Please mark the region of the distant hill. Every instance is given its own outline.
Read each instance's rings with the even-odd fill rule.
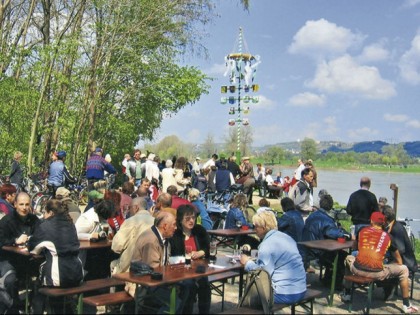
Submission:
[[[358,153],[373,152],[382,153],[382,147],[390,144],[383,141],[369,141],[353,143],[348,143],[337,141],[321,141],[317,144],[319,152],[323,153],[332,152],[344,152],[353,151]],[[420,141],[416,141],[412,142],[407,142],[403,143],[403,146],[409,156],[414,157],[420,157]],[[298,154],[300,151],[300,142],[294,141],[296,142],[279,143],[274,146],[279,146],[288,151]],[[270,145],[262,147],[254,148],[255,151],[264,152]]]

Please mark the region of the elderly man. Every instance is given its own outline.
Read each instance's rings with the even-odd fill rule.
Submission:
[[[402,293],[403,305],[403,309],[404,313],[416,313],[418,308],[410,304],[409,295],[409,280],[408,282],[409,272],[407,266],[403,265],[403,261],[398,250],[391,241],[391,237],[383,228],[386,221],[384,214],[377,211],[372,213],[370,217],[371,225],[361,229],[358,235],[358,254],[356,257],[351,255],[347,256],[346,261],[347,268],[346,272],[365,277],[369,277],[381,281],[391,278],[399,277],[399,282]],[[350,301],[350,283],[345,281],[345,290],[341,296],[343,301]],[[387,251],[390,251],[395,261],[388,264],[383,263]]]
[[[172,213],[176,218],[177,210],[171,207],[172,203],[172,196],[168,193],[162,193],[158,196],[155,207],[151,210],[153,216],[155,216],[162,211]]]
[[[113,240],[111,249],[116,253],[121,255],[119,258],[111,262],[111,273],[118,273],[127,271],[129,268],[134,249],[136,245],[136,242],[140,234],[153,225],[154,219],[148,210],[146,210],[146,199],[139,197],[132,199],[130,206],[130,216],[121,226],[120,230],[116,234]]]
[[[154,224],[151,228],[147,229],[138,237],[131,261],[135,261],[139,260],[153,268],[169,264],[169,258],[171,250],[168,239],[172,237],[176,229],[177,229],[175,217],[170,213],[162,211],[158,213],[154,220]],[[158,303],[160,307],[158,314],[166,313],[168,309],[168,304],[170,297],[170,291],[168,287],[157,287],[148,289],[144,288],[136,292],[136,302],[140,307],[144,305],[145,302],[149,302],[152,300]],[[177,299],[177,310],[183,310],[183,301],[185,301],[188,296],[189,291],[188,287],[181,284],[180,289],[179,297],[181,300]]]
[[[179,206],[188,204],[191,205],[192,205],[192,203],[186,199],[182,198],[178,196],[178,191],[176,186],[172,185],[168,187],[167,192],[168,193],[171,195],[172,199],[171,209],[172,208],[177,209]],[[198,213],[198,211],[194,205],[192,206],[196,209],[196,213]]]
[[[0,221],[0,247],[14,245],[24,246],[39,224],[40,221],[37,216],[32,213],[30,196],[26,192],[22,192],[17,195],[14,204],[16,210],[12,213],[3,217]],[[22,276],[26,273],[28,261],[7,252],[1,250],[0,261],[0,278],[5,276],[4,283],[5,289],[8,295],[13,299],[14,305],[13,312],[9,313],[18,313],[16,307],[19,300],[18,295],[18,291],[16,279],[18,275]],[[35,266],[33,270],[38,270]]]

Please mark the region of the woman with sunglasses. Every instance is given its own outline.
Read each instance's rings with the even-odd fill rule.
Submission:
[[[192,205],[181,205],[177,210],[177,216],[176,218],[177,228],[171,240],[171,256],[185,256],[185,247],[189,245],[192,249],[191,259],[193,260],[205,258],[209,257],[210,238],[206,230],[200,225],[195,223],[196,217],[195,210]],[[198,294],[198,308],[200,314],[209,314],[211,301],[211,289],[206,276],[196,281],[197,285],[194,283],[190,284],[184,283],[190,287],[190,294],[183,308],[182,314],[189,314],[193,313],[193,307],[196,294]]]

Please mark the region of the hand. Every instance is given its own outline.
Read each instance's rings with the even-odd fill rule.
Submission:
[[[16,245],[21,245],[25,244],[28,240],[28,235],[24,234],[23,233],[20,237],[15,240]]]
[[[252,258],[244,254],[241,254],[240,256],[240,260],[241,264],[245,265],[245,264]]]
[[[204,256],[205,255],[204,251],[200,250],[201,251],[193,251],[191,257],[193,259],[198,259]]]

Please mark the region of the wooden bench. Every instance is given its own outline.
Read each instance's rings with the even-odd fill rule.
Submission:
[[[221,273],[212,275],[208,277],[208,281],[213,294],[220,296],[221,296],[222,300],[222,304],[221,309],[222,313],[224,310],[224,294],[225,284],[229,279],[233,279],[238,276],[239,276],[239,272],[235,271],[229,271]]]
[[[290,307],[291,309],[291,314],[295,314],[295,309],[297,305],[302,307],[311,314],[313,314],[313,303],[315,299],[322,296],[322,291],[317,290],[308,288],[304,297],[301,301],[293,304],[273,304],[271,311],[271,314],[276,312],[282,309]],[[263,309],[255,309],[248,307],[240,307],[228,310],[221,314],[264,314]],[[306,306],[309,302],[310,306]]]
[[[364,314],[369,314],[374,284],[375,283],[375,279],[367,277],[360,276],[354,275],[344,275],[344,280],[352,283],[351,290],[351,297],[348,309],[349,312],[353,311],[352,310],[352,304],[354,292],[354,290],[356,287],[367,287],[368,289],[368,298],[366,306],[366,310],[364,310]]]
[[[117,286],[126,284],[125,282],[112,278],[106,278],[102,279],[91,280],[84,282],[79,286],[70,288],[66,288],[44,287],[39,289],[39,293],[47,296],[47,312],[50,313],[49,300],[50,297],[64,297],[63,306],[65,306],[66,298],[76,295],[78,296],[77,309],[77,314],[83,314],[83,297],[84,293]]]
[[[117,292],[104,294],[87,297],[83,298],[83,303],[96,307],[102,306],[106,306],[117,305],[129,302],[134,301],[134,298],[129,294],[125,291],[119,291]]]

